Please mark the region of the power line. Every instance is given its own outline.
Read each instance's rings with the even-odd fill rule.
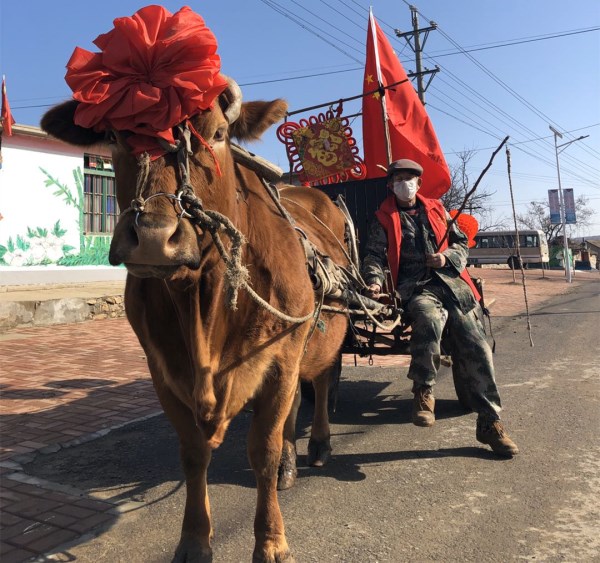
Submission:
[[[529,38],[524,38],[517,40],[508,40],[502,43],[498,42],[478,46],[466,47],[461,50],[457,50],[448,52],[433,53],[437,58],[478,51],[485,50],[528,43],[541,41],[573,35],[576,35],[600,30],[600,27],[592,27],[583,29],[564,32],[559,32],[554,34],[550,34],[542,36],[533,36]]]
[[[460,84],[466,89],[472,92],[472,93],[505,118],[501,123],[506,127],[511,122],[515,123],[519,128],[519,130],[524,130],[535,137],[540,139],[540,143],[545,137],[538,137],[534,131],[530,129],[522,123],[480,94],[479,92],[475,91],[463,81],[451,72],[445,69],[446,72],[451,79],[453,79]],[[456,88],[450,83],[440,76],[440,80],[459,93],[469,99],[463,91]],[[484,107],[475,100],[470,99],[472,103],[486,111]],[[591,166],[586,164],[591,170],[595,171]],[[548,147],[545,146],[541,147],[546,151]],[[517,138],[517,145],[519,141]]]
[[[292,21],[310,33],[314,35],[337,50],[350,58],[356,62],[361,64],[361,61],[352,55],[348,53],[332,42],[313,30],[311,26],[307,26],[302,23],[303,19],[296,15],[292,16],[290,11],[283,8],[271,0],[261,0],[264,4]],[[355,49],[355,48],[350,46],[350,48]]]
[[[546,136],[540,137],[523,141],[516,142],[512,142],[511,145],[527,143],[535,141],[546,138],[553,138],[552,134]],[[594,124],[574,129],[564,133],[572,133],[590,128],[599,126],[600,123],[596,123]],[[486,150],[491,150],[496,148],[496,146],[491,146],[489,147],[481,147],[470,149],[468,150],[475,152]],[[445,151],[445,154],[459,154],[465,151],[461,151],[447,152]]]
[[[360,25],[343,13],[335,8],[330,4],[324,0],[320,0],[320,2],[324,4],[332,10],[360,29],[362,30],[365,27]]]
[[[559,127],[553,120],[519,94],[507,84],[499,78],[486,67],[471,55],[457,42],[451,37],[438,25],[437,28],[444,37],[462,53],[487,75],[509,93],[537,115],[545,120],[553,123],[557,127]],[[406,0],[402,0],[406,5],[411,6]],[[426,16],[419,12],[421,16],[428,19]]]
[[[482,101],[500,114],[503,115],[505,119],[516,124],[520,128],[529,132],[530,135],[536,136],[536,133],[528,127],[503,110],[477,91],[472,88],[466,83],[442,65],[439,62],[438,64],[445,72],[449,77],[461,85]],[[549,148],[553,148],[549,142],[540,141],[543,145],[544,150],[548,150]],[[455,88],[450,83],[449,85],[463,95],[466,96],[465,93]],[[592,171],[597,172],[589,164],[585,163],[583,164],[589,167]],[[484,109],[478,102],[474,101],[476,105]],[[440,75],[440,80],[446,83],[448,82],[443,79]],[[504,120],[502,124],[506,125],[508,123]],[[577,174],[569,170],[571,174],[575,175]]]
[[[487,75],[509,93],[539,117],[553,124],[559,129],[563,129],[548,116],[541,111],[494,74],[490,70],[471,55],[466,52],[464,48],[453,39],[438,25],[437,28],[440,33],[453,45]],[[589,167],[595,172],[598,172],[586,163],[568,154],[568,159],[579,163]],[[406,0],[402,0],[405,4],[410,5]],[[551,142],[547,142],[547,146],[551,146]],[[422,13],[422,17],[426,17]]]
[[[295,0],[288,0],[317,19],[323,22],[341,33],[345,36],[348,36],[347,32],[325,20],[317,14],[305,7],[300,4]],[[352,39],[362,47],[364,44],[353,36],[350,36],[350,39]],[[358,52],[363,53],[363,51],[356,49]],[[349,46],[346,42],[345,44]]]

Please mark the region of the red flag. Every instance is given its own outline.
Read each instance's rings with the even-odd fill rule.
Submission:
[[[12,116],[7,96],[6,91],[5,77],[3,75],[2,86],[2,92],[1,113],[3,129],[3,133],[4,133],[8,136],[12,136],[12,126],[15,122]]]
[[[387,168],[389,163],[384,122],[384,114],[387,118],[391,157],[391,161],[406,158],[416,161],[423,166],[421,194],[426,197],[439,198],[450,188],[450,177],[449,170],[429,117],[391,45],[375,20],[371,11],[369,19],[363,93],[405,80],[404,82],[385,90],[385,96],[377,92],[363,97],[362,111],[364,156],[368,179],[386,175],[377,165]]]

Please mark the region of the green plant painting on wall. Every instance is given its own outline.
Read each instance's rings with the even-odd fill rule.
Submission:
[[[84,235],[84,180],[82,171],[79,167],[73,171],[76,193],[44,169],[39,167],[46,178],[44,182],[45,186],[54,188],[53,196],[61,197],[66,205],[77,208],[78,214],[79,236],[79,251],[75,252],[75,248],[67,244],[64,240],[67,231],[60,226],[60,221],[56,222],[52,230],[39,227],[33,228],[27,227],[27,234],[8,238],[5,244],[0,244],[0,265],[9,266],[26,266],[55,264],[65,266],[100,265],[108,265],[108,253],[110,246],[111,236]]]
[[[17,235],[14,239],[10,236],[5,246],[0,244],[0,263],[4,265],[16,266],[45,265],[57,263],[75,248],[66,244],[63,239],[66,232],[60,225],[60,221],[57,221],[52,230],[40,228],[33,229],[28,227],[26,236]]]

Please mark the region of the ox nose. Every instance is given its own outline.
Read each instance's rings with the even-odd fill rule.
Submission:
[[[130,215],[128,222],[120,221],[115,228],[109,256],[110,263],[116,265],[120,263],[159,266],[168,266],[188,264],[194,261],[194,233],[187,223],[168,216],[146,212],[138,215],[136,220]]]

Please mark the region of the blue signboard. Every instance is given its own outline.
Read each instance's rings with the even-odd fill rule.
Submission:
[[[576,224],[576,217],[574,197],[574,193],[573,189],[563,189],[563,198],[565,214],[565,223],[570,224]]]
[[[561,224],[560,204],[559,197],[559,193],[557,189],[548,190],[549,201],[550,217],[550,221],[553,225],[557,224]]]

